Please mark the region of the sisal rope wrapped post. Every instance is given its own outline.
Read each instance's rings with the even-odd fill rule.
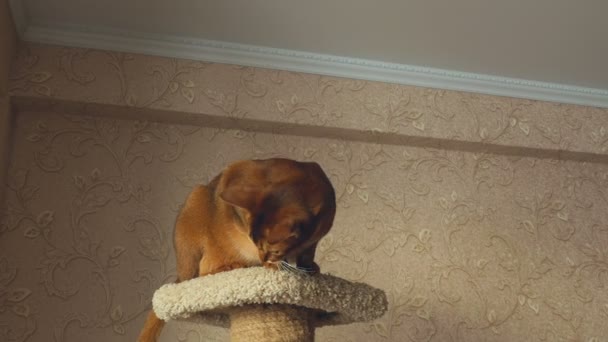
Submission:
[[[362,283],[351,282],[331,275],[321,274],[311,276],[280,271],[269,270],[262,267],[238,269],[198,278],[177,284],[166,284],[154,293],[153,307],[157,316],[164,320],[185,320],[229,328],[231,342],[314,342],[315,328],[327,325],[335,325],[374,320],[382,316],[387,310],[387,298],[383,291]]]
[[[312,319],[311,311],[305,308],[294,306],[278,304],[272,304],[270,305],[248,305],[237,308],[230,313],[230,341],[235,342],[261,341],[270,342],[313,342],[315,329]]]

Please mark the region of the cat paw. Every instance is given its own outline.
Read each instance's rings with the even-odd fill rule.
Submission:
[[[236,269],[243,268],[247,267],[247,265],[240,263],[234,263],[225,267],[224,271]]]

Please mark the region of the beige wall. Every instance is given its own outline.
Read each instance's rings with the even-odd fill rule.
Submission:
[[[330,175],[338,195],[339,208],[334,228],[320,246],[318,260],[323,271],[386,289],[390,302],[389,313],[377,322],[319,329],[319,341],[603,341],[608,336],[607,247],[608,169],[606,151],[607,110],[275,71],[125,54],[31,45],[15,64],[12,88],[18,110],[7,206],[0,233],[0,285],[12,298],[0,304],[0,323],[7,322],[17,337],[27,341],[133,341],[141,325],[152,290],[173,277],[175,265],[171,245],[171,226],[180,203],[194,184],[206,182],[231,160],[277,156],[318,161]],[[226,339],[225,331],[171,322],[163,336],[164,341],[213,341]]]

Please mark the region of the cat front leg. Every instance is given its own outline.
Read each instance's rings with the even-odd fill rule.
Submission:
[[[305,250],[300,253],[297,258],[297,267],[301,269],[306,270],[307,273],[312,274],[316,274],[320,272],[320,268],[318,264],[314,260],[317,244],[315,244],[309,247]]]
[[[203,259],[200,264],[200,269],[199,276],[204,276],[240,268],[245,268],[251,266],[243,262],[232,262],[226,263],[222,259],[220,263],[220,261],[210,261],[214,258]]]
[[[236,269],[249,267],[245,264],[236,262],[238,263],[233,263],[226,265],[223,266],[213,271],[213,273],[217,273],[231,270]]]

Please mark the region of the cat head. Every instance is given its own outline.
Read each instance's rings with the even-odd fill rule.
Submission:
[[[328,232],[331,227],[335,213],[335,194],[329,180],[317,163],[303,163],[285,159],[270,159],[238,162],[228,167],[224,172],[224,182],[221,186],[220,198],[232,206],[242,229],[248,235],[258,248],[261,262],[274,263],[298,256],[301,252],[314,245]]]
[[[258,248],[261,261],[273,263],[296,256],[305,247],[319,240],[312,238],[317,229],[317,223],[318,207],[311,210],[306,204],[299,200],[295,199],[290,200],[280,196],[281,191],[268,193],[264,197],[262,206],[258,209],[253,217],[250,233],[251,238]]]

